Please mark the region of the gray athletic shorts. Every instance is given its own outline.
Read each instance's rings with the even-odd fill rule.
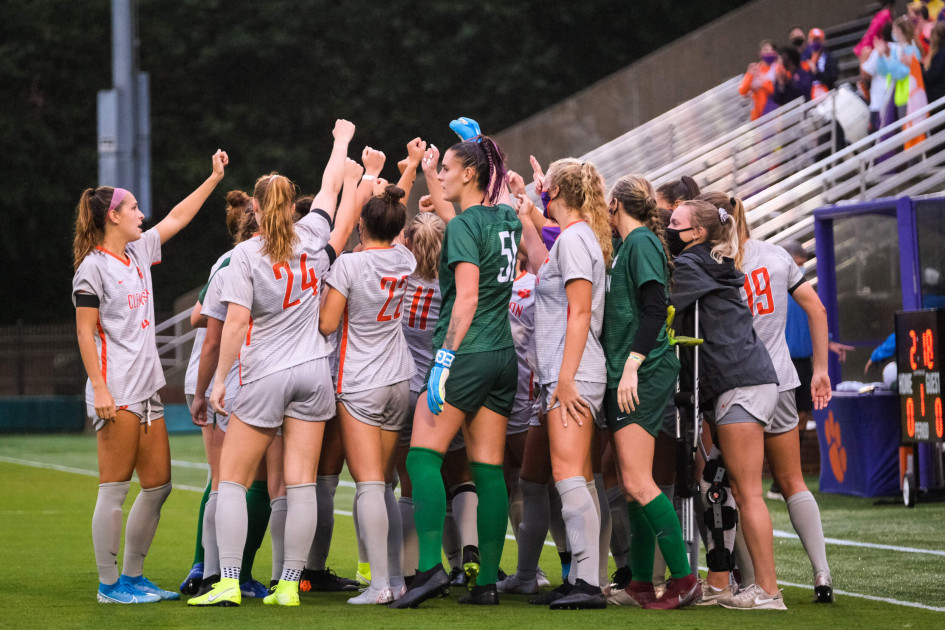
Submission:
[[[337,394],[336,398],[354,418],[363,423],[381,428],[388,431],[401,431],[407,423],[408,413],[408,407],[410,400],[409,379],[393,384],[356,392]]]
[[[779,392],[777,405],[770,425],[766,427],[765,432],[769,434],[780,434],[794,429],[799,422],[795,392],[792,388],[791,390]]]
[[[519,409],[514,409],[508,420],[507,431],[507,435],[513,435],[526,432],[529,426],[532,426],[532,421],[538,424],[539,405],[537,399],[529,402],[529,404]]]
[[[419,400],[420,404],[426,405],[426,389],[422,392],[409,391],[409,411],[405,425],[400,434],[399,445],[406,448],[410,446],[413,424],[414,414]],[[459,431],[453,439],[447,449],[448,453],[466,448],[462,431]]]
[[[770,426],[778,401],[778,389],[776,383],[739,387],[725,391],[716,398],[715,405],[716,426],[728,424],[745,423],[755,421],[766,427]]]
[[[598,383],[583,381],[576,381],[577,388],[580,395],[591,407],[590,411],[598,428],[606,428],[606,419],[602,409],[603,401],[606,389],[606,383]],[[561,405],[556,401],[554,406],[550,405],[552,396],[557,386],[557,382],[540,385],[537,399],[540,404],[541,412],[546,414],[551,410]]]
[[[163,418],[164,414],[164,406],[157,392],[148,399],[141,402],[117,407],[117,411],[128,411],[140,418],[140,424],[149,424],[156,419]],[[95,411],[94,405],[87,405],[87,414],[89,418],[93,419],[93,427],[96,432],[105,427],[106,420],[98,417]]]
[[[327,421],[335,415],[336,409],[327,356],[282,370],[241,386],[230,412],[247,424],[261,428],[276,428],[282,426],[285,416],[313,422]]]
[[[221,431],[226,432],[228,424],[229,416],[225,415],[217,414],[209,403],[208,398],[207,411],[207,419],[212,427],[218,427]],[[194,394],[185,394],[186,403],[189,411],[192,409]],[[224,409],[232,409],[236,396],[224,401]]]

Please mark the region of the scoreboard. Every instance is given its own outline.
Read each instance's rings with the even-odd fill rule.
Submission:
[[[896,353],[900,402],[901,444],[915,444],[921,442],[945,442],[945,425],[943,421],[943,406],[941,390],[941,378],[945,333],[945,309],[929,309],[923,310],[899,312],[895,314]]]

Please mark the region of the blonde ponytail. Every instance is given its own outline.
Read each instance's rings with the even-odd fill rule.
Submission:
[[[276,173],[260,177],[256,183],[253,196],[261,210],[261,223],[259,227],[263,238],[263,246],[262,253],[268,257],[272,263],[287,262],[292,256],[298,239],[295,233],[293,220],[295,193],[295,186],[289,179]]]
[[[699,195],[696,199],[708,202],[716,208],[724,209],[734,221],[737,243],[737,254],[733,257],[737,269],[741,270],[744,258],[744,244],[750,237],[750,229],[746,217],[744,205],[740,199],[733,197],[727,197],[724,193],[710,192]]]
[[[583,163],[570,157],[552,163],[546,176],[546,188],[558,187],[566,207],[578,210],[582,218],[587,221],[599,243],[606,267],[610,266],[613,249],[612,234],[607,207],[604,197],[604,190],[602,177],[592,163]]]
[[[435,280],[438,275],[442,242],[445,230],[445,224],[437,215],[431,212],[421,212],[414,217],[406,227],[404,235],[417,262],[416,273],[420,278],[429,281]]]

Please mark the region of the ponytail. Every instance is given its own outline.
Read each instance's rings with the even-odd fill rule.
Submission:
[[[706,242],[711,248],[711,256],[717,262],[722,263],[724,258],[730,258],[734,260],[738,255],[739,251],[738,230],[735,221],[725,208],[719,208],[706,201],[700,200],[692,200],[682,204],[691,207],[691,222],[693,227],[701,227],[706,233]]]
[[[258,230],[253,209],[253,199],[241,190],[232,190],[226,194],[226,223],[228,231],[236,244],[244,241],[251,237]]]
[[[260,231],[263,236],[263,246],[262,253],[268,257],[272,263],[286,262],[292,257],[297,240],[293,222],[295,187],[289,179],[274,172],[259,178],[256,183],[253,196],[261,210],[261,220]]]
[[[76,210],[75,233],[73,246],[74,258],[74,269],[77,270],[87,255],[103,242],[106,219],[115,189],[111,187],[86,188],[82,193]]]
[[[746,217],[745,209],[741,200],[735,197],[728,197],[724,193],[710,192],[698,196],[697,199],[708,202],[718,209],[724,209],[731,217],[734,220],[738,242],[737,254],[733,257],[736,267],[741,271],[744,258],[744,244],[750,237],[750,229]]]
[[[478,188],[484,192],[482,203],[496,204],[506,184],[507,169],[505,163],[505,155],[492,138],[483,135],[479,135],[469,140],[455,144],[450,149],[456,156],[464,168],[474,168],[476,175]]]
[[[429,281],[435,280],[438,275],[442,242],[445,230],[445,224],[437,215],[431,212],[421,212],[414,217],[405,229],[405,238],[417,262],[416,273],[420,278]]]
[[[642,175],[636,174],[629,174],[619,178],[610,191],[610,198],[618,201],[622,211],[641,223],[657,236],[663,249],[666,260],[668,272],[672,270],[671,257],[665,241],[665,228],[668,223],[668,219],[664,218],[657,204],[652,184]]]

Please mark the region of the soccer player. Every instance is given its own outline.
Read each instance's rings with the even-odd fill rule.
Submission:
[[[446,152],[438,179],[447,201],[458,202],[464,213],[449,221],[444,238],[439,275],[443,303],[441,316],[434,332],[434,347],[438,349],[427,380],[427,397],[417,403],[407,467],[412,482],[419,547],[419,571],[406,594],[390,606],[397,608],[413,607],[447,590],[449,579],[439,557],[447,501],[440,471],[445,453],[453,437],[462,427],[480,506],[477,517],[480,566],[477,584],[461,603],[498,604],[495,585],[508,517],[508,504],[502,466],[507,422],[513,404],[517,379],[516,359],[507,312],[513,282],[517,249],[521,234],[521,224],[510,206],[496,203],[505,187],[504,157],[493,139],[481,136],[455,145]]]
[[[550,604],[552,609],[599,609],[607,607],[601,592],[599,556],[601,519],[591,461],[596,422],[602,405],[607,380],[604,353],[599,339],[603,321],[606,274],[612,251],[611,229],[604,197],[603,180],[593,164],[572,159],[555,161],[545,175],[543,189],[547,193],[546,210],[561,227],[561,233],[547,254],[535,230],[528,230],[524,243],[534,267],[540,265],[536,280],[535,327],[540,406],[547,419],[553,479],[562,503],[562,511],[572,549],[572,565],[568,580],[541,602]],[[531,214],[530,202],[522,195],[519,214]]]
[[[407,278],[405,316],[401,318],[405,340],[415,364],[416,369],[409,383],[410,395],[407,422],[400,434],[397,462],[397,470],[401,486],[401,497],[398,501],[402,520],[403,534],[402,566],[404,575],[410,577],[416,573],[418,562],[418,544],[412,495],[412,485],[406,467],[406,461],[412,430],[413,413],[427,374],[433,362],[433,333],[440,314],[441,297],[438,279],[438,270],[445,224],[437,215],[431,212],[420,212],[408,224],[404,232],[405,244],[414,256],[417,263],[415,271]]]
[[[814,497],[805,484],[802,473],[798,427],[799,421],[794,390],[801,386],[785,337],[789,294],[808,316],[813,350],[813,373],[809,392],[815,409],[824,409],[831,397],[831,385],[827,370],[828,330],[826,311],[815,290],[804,280],[803,273],[794,260],[782,247],[752,239],[741,200],[718,193],[708,193],[699,197],[727,211],[734,217],[738,229],[740,266],[745,275],[745,290],[755,332],[766,346],[778,375],[779,389],[778,403],[773,420],[765,430],[764,451],[773,475],[786,502],[791,521],[811,562],[814,575],[815,601],[821,603],[833,603],[832,584],[819,508]]]
[[[227,308],[219,300],[223,281],[232,251],[222,254],[213,266],[207,284],[201,292],[191,316],[191,323],[199,328],[185,378],[185,393],[194,424],[201,427],[211,474],[210,491],[201,510],[201,522],[198,529],[202,536],[198,544],[204,560],[200,567],[200,581],[185,593],[192,595],[208,590],[219,580],[220,574],[215,528],[215,515],[219,477],[219,459],[227,424],[227,417],[207,410],[207,400],[213,375],[216,369],[223,322]],[[265,468],[261,466],[247,494],[247,507],[249,515],[249,526],[240,583],[242,594],[248,597],[265,597],[268,593],[267,588],[251,577],[255,555],[265,534],[271,511]],[[258,228],[253,211],[252,198],[241,191],[234,190],[227,193],[227,226],[236,244],[251,238]],[[227,386],[232,402],[238,392],[238,363],[234,363],[227,377]],[[284,505],[284,487],[281,494]]]
[[[371,569],[371,584],[361,594],[348,600],[349,604],[385,604],[399,598],[406,589],[402,573],[400,555],[402,536],[400,515],[391,485],[398,435],[408,416],[409,380],[416,369],[404,339],[401,323],[407,280],[416,267],[416,260],[405,246],[391,244],[404,228],[407,210],[402,202],[404,190],[376,179],[375,194],[362,208],[359,229],[363,250],[339,257],[326,281],[329,288],[321,307],[319,330],[324,336],[333,333],[343,318],[337,384],[337,407],[348,465],[357,485],[356,496],[359,533],[365,544]]]
[[[699,349],[699,388],[700,402],[714,407],[716,438],[713,442],[719,445],[732,495],[739,511],[738,517],[755,571],[756,583],[735,594],[719,593],[717,603],[729,608],[786,609],[775,576],[772,524],[762,494],[761,474],[764,456],[764,428],[771,422],[778,400],[777,376],[766,349],[753,330],[751,314],[741,294],[745,276],[735,267],[734,258],[738,253],[738,237],[734,221],[728,212],[704,201],[686,201],[674,211],[666,232],[669,251],[675,256],[671,302],[676,307],[679,331],[691,331],[696,300],[700,310],[700,335],[704,340]],[[723,551],[718,545],[708,553],[709,583],[717,588],[726,585],[732,565],[727,543]],[[714,448],[705,469],[710,473],[721,463]],[[680,372],[689,379],[688,370]],[[735,534],[732,526],[726,531]]]
[[[179,598],[179,594],[159,588],[143,576],[143,563],[158,525],[162,505],[171,491],[170,454],[162,404],[157,392],[165,383],[156,345],[151,266],[161,262],[161,246],[188,224],[223,177],[228,155],[219,149],[212,157],[213,174],[153,228],[142,233],[143,216],[132,193],[122,188],[102,187],[85,189],[78,204],[74,243],[74,274],[72,291],[80,355],[89,379],[86,389],[86,407],[96,429],[100,483],[92,524],[92,536],[99,576],[98,602],[132,604]],[[142,488],[130,512],[126,528],[123,572],[119,577],[117,555],[121,536],[122,508],[135,470]]]
[[[664,412],[674,393],[680,363],[670,348],[665,325],[668,300],[669,271],[656,196],[650,182],[640,175],[625,175],[616,182],[610,192],[610,210],[613,223],[623,242],[614,256],[605,309],[604,328],[604,347],[607,359],[608,383],[606,406],[608,424],[612,430],[621,485],[630,500],[628,508],[631,539],[630,553],[632,580],[624,589],[637,603],[646,608],[670,609],[685,606],[700,595],[698,580],[691,569],[678,518],[672,503],[654,482],[652,470],[657,437],[663,425]],[[657,543],[670,569],[672,577],[663,595],[656,600],[652,582],[654,555]]]
[[[239,353],[241,389],[233,406],[221,458],[216,527],[222,577],[212,590],[187,602],[193,606],[239,605],[241,599],[238,581],[247,524],[246,489],[279,427],[283,430],[284,472],[287,494],[284,560],[280,582],[263,603],[290,606],[299,606],[299,579],[313,538],[316,521],[315,477],[325,421],[335,413],[327,355],[330,350],[318,330],[318,286],[348,235],[355,191],[362,167],[344,159],[355,125],[338,119],[333,132],[334,144],[319,192],[308,215],[293,224],[295,186],[279,173],[259,177],[253,194],[260,234],[234,248],[221,300],[229,303],[210,403],[217,413],[225,413],[225,376]],[[345,189],[335,231],[329,227],[343,179]]]

